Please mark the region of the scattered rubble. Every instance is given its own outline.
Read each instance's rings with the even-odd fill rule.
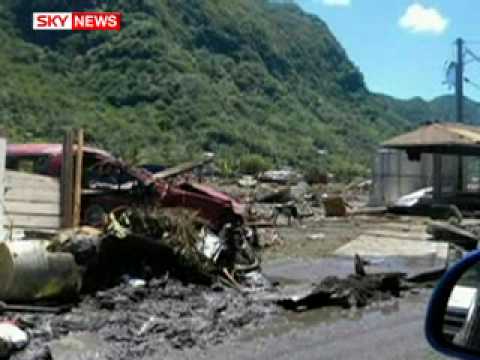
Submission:
[[[323,203],[325,210],[325,215],[328,217],[343,217],[347,216],[350,207],[343,197],[339,196],[327,195],[323,197]]]
[[[290,202],[290,203],[275,205],[273,209],[272,220],[274,225],[278,225],[278,220],[281,215],[285,217],[288,222],[288,226],[292,226],[292,221],[294,220],[300,224],[301,224],[301,216],[297,207],[295,204]]]
[[[258,245],[259,248],[264,249],[268,248],[272,248],[283,245],[284,241],[281,237],[279,233],[276,229],[269,228],[265,228],[263,229],[257,229]]]
[[[362,179],[362,180],[353,181],[345,187],[344,192],[349,192],[353,190],[359,191],[366,192],[370,190],[372,186],[372,180],[366,180]]]
[[[239,186],[247,188],[254,188],[257,184],[258,183],[253,176],[246,175],[239,179],[237,182]]]
[[[427,229],[428,233],[432,235],[435,240],[444,241],[454,244],[461,247],[466,250],[473,250],[477,248],[480,237],[480,226],[463,226],[460,224],[437,222],[433,222]]]
[[[327,306],[340,306],[345,308],[356,307],[364,307],[372,302],[385,301],[400,296],[401,291],[410,289],[402,280],[406,274],[398,273],[386,273],[384,274],[354,274],[342,279],[334,276],[328,277],[324,279],[310,291],[303,295],[280,300],[279,303],[287,309],[302,310]]]
[[[299,181],[303,176],[292,170],[270,170],[272,171],[267,171],[258,175],[258,180],[264,182],[274,183],[281,184],[295,183]]]
[[[285,203],[294,200],[291,195],[290,188],[286,187],[273,188],[269,187],[261,186],[256,190],[255,195],[255,201],[258,203],[268,203],[272,204],[279,203]]]
[[[318,234],[312,234],[308,236],[308,239],[313,241],[324,240],[325,238],[325,234],[321,233],[316,233]]]
[[[26,332],[22,330],[17,326],[15,322],[10,322],[4,321],[0,323],[0,358],[5,358],[9,357],[12,352],[20,350],[26,347],[29,341],[29,338]]]

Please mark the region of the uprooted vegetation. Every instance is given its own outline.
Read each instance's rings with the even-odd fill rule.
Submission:
[[[105,231],[91,235],[78,231],[70,231],[57,237],[50,247],[51,251],[69,252],[74,254],[77,264],[83,267],[85,273],[83,289],[89,291],[114,285],[125,274],[149,279],[169,272],[177,278],[186,281],[207,284],[211,284],[220,276],[224,277],[225,271],[232,272],[239,266],[253,264],[252,269],[258,267],[254,252],[247,239],[242,236],[242,228],[234,228],[228,223],[218,236],[211,232],[202,220],[193,211],[182,209],[153,208],[149,209],[133,208],[111,213],[108,226]]]

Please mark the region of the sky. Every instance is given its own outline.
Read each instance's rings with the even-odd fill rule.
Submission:
[[[405,99],[419,96],[428,100],[440,95],[454,92],[442,83],[445,79],[446,62],[454,60],[455,54],[454,42],[459,36],[466,40],[466,47],[480,55],[480,1],[476,0],[295,0],[305,11],[317,15],[324,20],[347,52],[351,60],[357,65],[364,75],[368,87],[371,91],[383,93]],[[465,94],[480,101],[480,62],[473,61],[465,67],[465,75],[472,82],[465,85]]]

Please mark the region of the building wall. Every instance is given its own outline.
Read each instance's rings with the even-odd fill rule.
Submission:
[[[421,189],[433,186],[433,171],[434,155],[430,154],[421,154],[420,161],[409,161],[406,151],[380,148],[375,157],[373,168],[373,181],[369,204],[371,206],[388,206],[393,204],[401,197]],[[458,174],[458,157],[446,155],[440,155],[442,173],[441,180],[441,187],[444,194],[456,189]]]

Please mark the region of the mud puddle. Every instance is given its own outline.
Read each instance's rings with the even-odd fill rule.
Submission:
[[[340,322],[344,323],[346,327],[352,326],[356,323],[369,324],[374,324],[383,320],[388,317],[394,317],[410,308],[415,308],[424,307],[430,297],[431,289],[416,289],[415,293],[410,293],[406,294],[401,297],[385,301],[374,302],[363,308],[359,308],[343,309],[339,307],[323,307],[302,312],[282,311],[275,321],[269,324],[242,335],[238,340],[246,342],[268,338],[315,328],[323,328],[327,329],[332,325]]]

